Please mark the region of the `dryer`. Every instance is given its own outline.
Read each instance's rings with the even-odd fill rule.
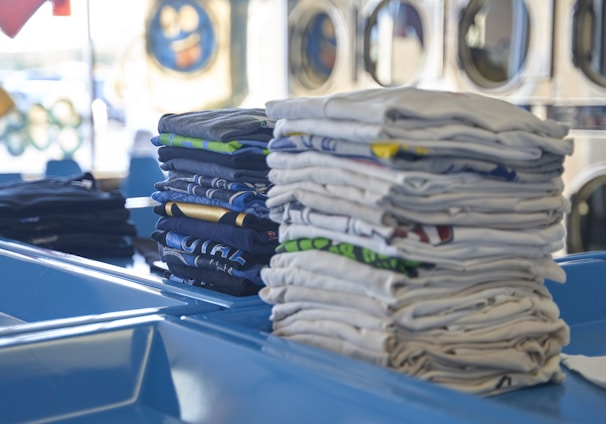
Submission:
[[[287,84],[288,96],[310,96],[325,95],[354,89],[356,80],[355,69],[355,53],[357,1],[345,0],[287,0]]]
[[[553,0],[446,0],[445,49],[445,80],[448,88],[456,91],[473,92],[503,99],[519,105],[527,105],[544,104],[552,100],[552,46],[551,42],[553,34]]]
[[[366,88],[411,85],[427,88],[439,88],[443,74],[444,38],[444,0],[361,0],[358,25],[357,60],[358,88]]]
[[[248,0],[148,0],[145,27],[145,43],[148,95],[152,107],[161,112],[185,112],[196,109],[206,109],[238,106],[248,93],[246,68],[247,23]]]

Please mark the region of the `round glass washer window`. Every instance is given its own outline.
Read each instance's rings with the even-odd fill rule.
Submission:
[[[605,23],[606,15],[606,2],[602,0],[579,0],[576,6],[573,23],[573,58],[574,62],[591,81],[601,86],[606,87],[606,27]]]
[[[425,36],[423,22],[418,10],[409,2],[401,0],[385,0],[380,2],[366,21],[364,37],[364,59],[365,69],[379,85],[386,86],[402,85],[412,81],[419,73],[424,57],[425,47],[424,40]]]
[[[318,12],[311,15],[304,22],[293,23],[291,28],[289,62],[290,74],[296,78],[300,84],[307,88],[312,89],[322,88],[332,77],[336,63],[338,42],[334,22],[327,12]]]
[[[484,88],[495,88],[505,85],[519,76],[527,58],[531,33],[530,19],[525,0],[471,0],[466,8],[462,11],[459,23],[458,54],[459,64],[473,82],[478,86]]]
[[[606,250],[606,175],[601,175],[588,182],[575,193],[571,197],[571,211],[567,217],[567,249],[568,253],[575,253],[596,250]]]

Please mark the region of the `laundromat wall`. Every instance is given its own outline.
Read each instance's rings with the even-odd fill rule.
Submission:
[[[53,17],[49,5],[43,5],[13,40],[0,38],[1,82],[19,107],[0,118],[0,131],[4,145],[0,152],[3,173],[41,174],[48,159],[74,158],[82,168],[102,176],[127,176],[130,156],[146,151],[146,135],[155,133],[157,120],[163,113],[227,107],[263,107],[268,100],[293,96],[319,96],[350,90],[407,85],[430,89],[473,92],[508,100],[539,115],[568,124],[575,141],[575,153],[566,160],[564,178],[567,195],[573,200],[568,231],[571,252],[604,247],[598,240],[585,241],[589,222],[602,222],[601,185],[594,183],[606,170],[606,51],[604,47],[606,4],[601,0],[101,0],[73,0],[70,17]],[[77,56],[65,59],[58,53],[35,69],[15,69],[20,50],[32,49],[33,39],[39,48],[55,49],[66,42],[55,38],[60,27],[76,44]],[[35,92],[37,83],[58,77],[57,90],[85,93],[67,101]],[[48,40],[39,40],[41,25],[49,25]],[[75,80],[67,77],[66,68],[79,75]]]

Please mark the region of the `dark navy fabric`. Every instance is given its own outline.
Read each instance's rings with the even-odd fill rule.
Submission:
[[[98,189],[94,178],[89,172],[75,178],[50,177],[37,180],[27,180],[11,182],[0,186],[0,218],[21,217],[25,215],[44,214],[55,212],[87,212],[105,209],[123,208],[125,204],[125,198],[119,191],[105,192]]]
[[[223,178],[212,176],[192,173],[184,171],[171,171],[169,174],[169,178],[173,180],[179,180],[188,182],[210,188],[215,188],[236,191],[255,191],[264,194],[271,188],[272,184],[267,181],[264,183],[256,183],[245,181],[233,181]]]
[[[72,230],[84,230],[112,234],[135,235],[135,227],[127,221],[130,216],[130,212],[125,208],[121,209],[98,211],[92,211],[85,214],[52,212],[47,214],[38,214],[20,217],[0,218],[0,233],[6,237],[13,238],[19,237],[34,232],[40,234],[58,232],[63,232]]]
[[[203,239],[171,231],[164,231],[156,230],[151,235],[152,239],[156,240],[160,245],[180,250],[193,255],[204,256],[210,259],[214,258],[229,263],[232,268],[239,269],[244,269],[255,265],[268,263],[272,254],[257,254],[222,243],[207,239]]]
[[[129,221],[130,213],[125,207],[125,198],[118,190],[107,192],[99,190],[92,174],[86,173],[75,177],[51,177],[35,180],[26,180],[9,183],[0,186],[0,235],[9,238],[42,247],[92,258],[133,256],[134,251],[131,237],[137,233],[134,224]]]
[[[234,268],[229,262],[221,261],[215,258],[211,258],[201,255],[192,255],[180,250],[166,247],[161,247],[159,251],[161,260],[167,263],[184,265],[207,270],[214,270],[223,272],[232,276],[246,279],[257,285],[263,285],[260,274],[263,264],[254,265],[248,268],[240,269]]]
[[[276,231],[270,230],[266,230],[260,231],[251,229],[236,227],[231,225],[207,222],[190,218],[178,217],[161,217],[156,224],[157,230],[170,231],[197,237],[195,238],[208,239],[222,243],[260,255],[270,254],[274,252],[278,244],[278,235]]]
[[[231,155],[214,152],[208,150],[196,149],[190,149],[179,147],[173,147],[166,146],[158,148],[158,157],[160,162],[164,162],[171,159],[180,158],[190,159],[205,162],[210,162],[229,167],[244,169],[249,169],[268,170],[269,168],[266,162],[266,155],[257,153],[242,153],[238,155]]]
[[[175,202],[188,203],[226,208],[238,212],[242,212],[251,214],[259,218],[265,219],[269,219],[269,208],[266,207],[265,202],[254,202],[243,207],[239,207],[222,200],[210,198],[205,196],[201,196],[190,194],[181,193],[174,191],[156,191],[151,194],[151,198],[160,203]]]
[[[183,171],[195,174],[206,175],[225,179],[233,181],[239,181],[253,183],[269,183],[267,170],[258,170],[242,169],[224,166],[219,164],[208,162],[204,162],[191,159],[179,158],[174,158],[160,164],[161,169],[169,172],[174,171]]]
[[[186,266],[178,264],[168,263],[167,265],[169,270],[172,274],[168,279],[186,284],[224,293],[235,296],[250,296],[258,293],[262,286],[257,285],[250,281],[243,278],[235,277],[221,271],[210,270]]]
[[[210,139],[220,141],[229,141],[242,139],[268,141],[272,138],[276,120],[268,117],[263,108],[226,108],[213,110],[195,111],[177,114],[169,113],[160,117],[158,127],[158,133],[173,133],[185,136]]]
[[[268,219],[263,219],[249,213],[239,212],[227,209],[203,205],[195,205],[204,208],[212,209],[215,219],[203,219],[207,221],[232,225],[244,228],[249,228],[259,230],[264,230],[268,229],[277,231],[278,224]],[[196,219],[201,219],[189,212],[187,208],[182,208],[183,204],[179,202],[168,202],[154,207],[154,213],[161,216],[186,217]]]
[[[125,236],[85,232],[79,232],[77,233],[59,233],[52,235],[37,236],[35,235],[29,238],[25,238],[20,241],[42,247],[89,258],[95,259],[99,259],[111,257],[131,257],[134,253],[134,248],[131,240]]]
[[[267,199],[266,194],[260,194],[254,191],[242,191],[238,192],[229,190],[210,188],[179,180],[168,179],[157,183],[154,186],[161,191],[173,191],[222,201],[226,205],[230,205],[229,209],[240,211],[256,206],[264,206]]]

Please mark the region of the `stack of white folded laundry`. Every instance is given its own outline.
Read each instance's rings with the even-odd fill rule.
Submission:
[[[545,278],[564,283],[565,274],[552,255],[563,247],[565,232],[562,220],[570,205],[561,192],[564,157],[572,153],[573,141],[567,137],[567,128],[501,100],[474,94],[431,91],[408,87],[353,91],[324,97],[279,99],[266,104],[267,115],[277,121],[267,160],[272,187],[267,200],[271,219],[279,224],[280,244],[268,267],[262,270],[261,298],[271,305],[274,334],[389,367],[406,374],[471,393],[491,395],[537,384],[562,381],[559,354],[569,340],[569,330],[544,284]]]

